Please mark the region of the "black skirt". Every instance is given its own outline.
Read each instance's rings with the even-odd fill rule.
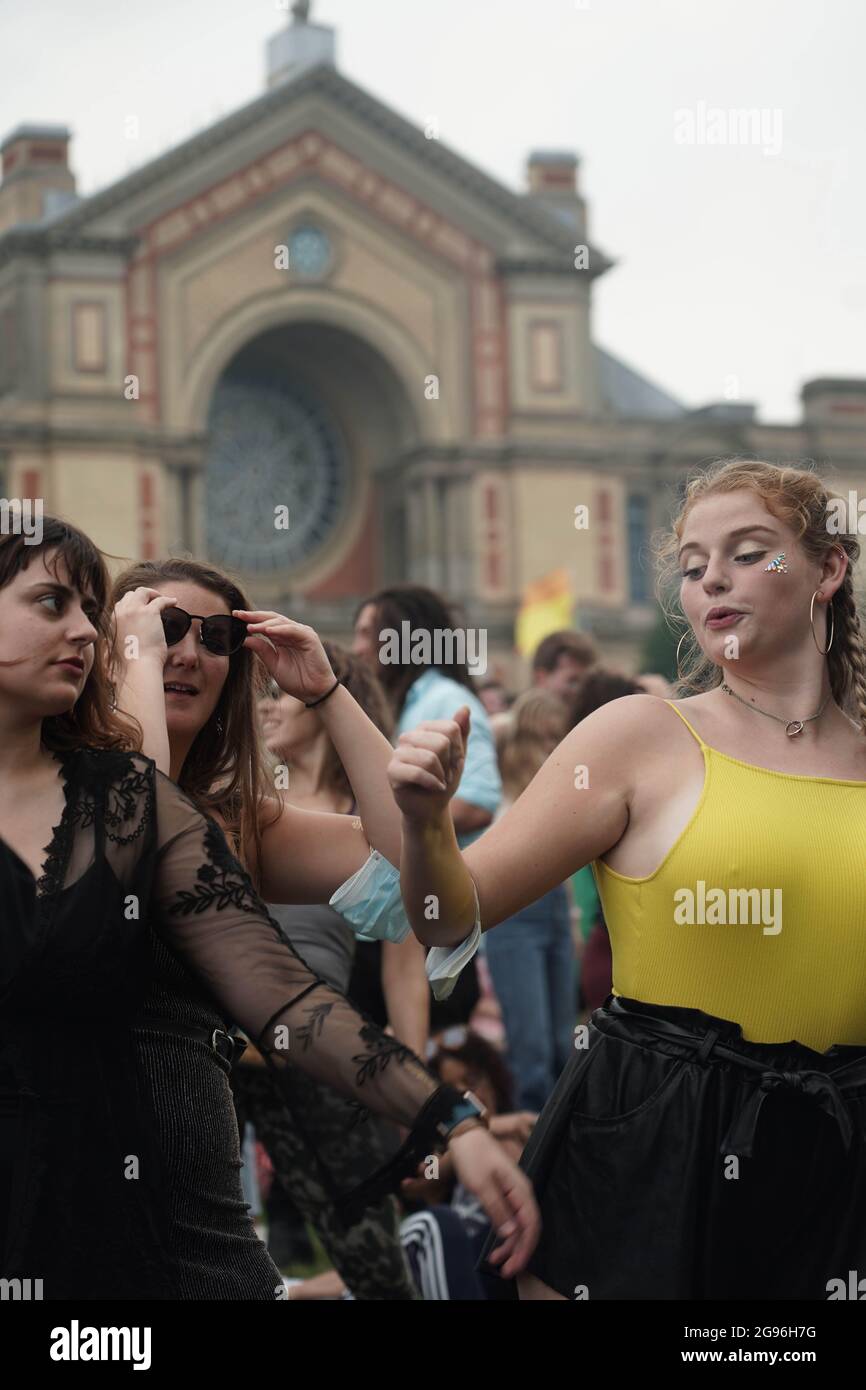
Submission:
[[[866,1272],[866,1047],[836,1046],[820,1054],[798,1043],[760,1044],[743,1042],[739,1025],[694,1010],[660,1007],[612,996],[593,1015],[559,1081],[524,1151],[521,1165],[534,1184],[544,1228],[527,1270],[568,1299],[821,1299],[851,1296],[850,1289]],[[485,1261],[495,1241],[491,1238],[482,1254],[479,1268],[496,1273]]]

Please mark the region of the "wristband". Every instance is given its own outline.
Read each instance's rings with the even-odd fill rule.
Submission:
[[[478,1101],[467,1108],[466,1097],[450,1085],[440,1085],[428,1098],[417,1116],[408,1136],[396,1154],[378,1170],[349,1191],[336,1196],[334,1202],[335,1210],[344,1224],[348,1226],[359,1220],[369,1205],[398,1190],[401,1178],[413,1175],[420,1160],[444,1146],[451,1131],[466,1119],[480,1117],[485,1111]]]
[[[439,1120],[436,1127],[442,1139],[448,1142],[461,1127],[469,1120],[479,1124],[484,1128],[489,1129],[488,1111],[478,1097],[468,1089],[463,1095],[460,1101],[453,1106],[449,1115]]]
[[[320,697],[313,701],[309,702],[304,702],[306,708],[313,708],[324,702],[336,689],[341,683],[340,678],[336,678],[333,686]]]

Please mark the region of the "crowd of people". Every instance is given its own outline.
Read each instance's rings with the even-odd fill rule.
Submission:
[[[604,920],[588,867],[510,919],[463,969],[448,1000],[431,1000],[423,965],[425,954],[414,936],[402,942],[357,940],[335,908],[269,907],[308,964],[348,995],[361,1011],[426,1057],[435,1071],[470,1065],[460,1084],[485,1097],[494,1131],[518,1157],[572,1050],[575,1025],[610,993],[610,954]],[[458,616],[446,598],[422,586],[399,585],[365,599],[357,609],[352,652],[328,641],[324,646],[332,668],[378,727],[391,738],[425,720],[446,717],[463,703],[471,710],[472,722],[458,793],[450,804],[459,846],[468,846],[513,803],[567,732],[601,703],[644,687],[604,669],[592,638],[568,629],[543,638],[531,662],[531,687],[518,696],[497,681],[474,681],[464,661],[435,667],[381,661],[379,634],[409,621],[413,635],[458,630]],[[288,1274],[293,1299],[355,1297],[501,1298],[502,1282],[473,1271],[490,1225],[456,1180],[446,1156],[434,1181],[427,1173],[404,1181],[396,1198],[352,1227],[351,1240],[367,1252],[362,1267],[355,1267],[324,1205],[291,1200],[295,1185],[307,1186],[312,1162],[300,1163],[298,1132],[316,1132],[319,1161],[327,1149],[328,1090],[323,1088],[316,1104],[272,1107],[270,1117],[238,1104],[239,1115],[252,1121],[266,1153],[261,1155],[268,1246]],[[351,813],[356,809],[348,780],[320,718],[277,688],[260,706],[267,747],[288,773],[292,804]],[[337,1129],[332,1166],[343,1186],[351,1179],[355,1138]],[[264,1099],[269,1085],[246,1052],[235,1074],[235,1101],[257,1085]],[[290,1274],[315,1260],[311,1225],[333,1267],[303,1280]],[[579,964],[590,940],[590,997],[580,981]],[[401,1240],[411,1272],[398,1258]],[[339,941],[339,962],[326,958]],[[275,1124],[286,1130],[281,1142],[272,1129]],[[291,1152],[289,1164],[274,1157]]]
[[[533,653],[528,689],[473,675],[458,653],[429,664],[383,652],[384,632],[437,635],[460,627],[448,598],[419,585],[393,585],[359,601],[350,651],[281,614],[257,609],[231,576],[191,558],[134,564],[111,580],[101,552],[76,526],[46,517],[40,542],[0,535],[0,900],[5,921],[0,946],[0,1246],[3,1278],[43,1277],[47,1297],[416,1300],[814,1297],[866,1256],[866,940],[856,855],[866,824],[866,663],[852,581],[858,541],[826,529],[831,494],[813,471],[734,461],[695,476],[658,556],[664,593],[676,574],[692,665],[675,689],[659,674],[610,671],[586,633],[555,631]],[[717,915],[684,927],[671,906],[698,879],[724,894],[780,893],[786,918],[734,927]],[[267,1252],[250,1217],[241,1154],[256,1155]]]

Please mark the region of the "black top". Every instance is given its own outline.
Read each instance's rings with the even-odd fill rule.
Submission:
[[[291,1061],[351,1099],[407,1128],[439,1107],[438,1083],[408,1049],[361,1017],[340,993],[313,976],[270,918],[216,825],[142,754],[84,750],[59,756],[66,802],[38,883],[22,860],[0,839],[0,1247],[3,1277],[43,1278],[45,1297],[272,1298],[279,1277],[254,1234],[240,1194],[237,1140],[225,1065],[203,1041],[146,1030],[148,1016],[206,1030],[236,1022],[275,1068]]]

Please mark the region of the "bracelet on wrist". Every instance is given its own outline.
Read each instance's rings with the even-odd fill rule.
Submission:
[[[380,1169],[348,1192],[335,1197],[335,1207],[341,1219],[350,1224],[358,1219],[368,1205],[386,1194],[397,1190],[402,1177],[413,1175],[420,1160],[438,1149],[443,1149],[453,1135],[471,1120],[473,1124],[488,1127],[487,1111],[478,1098],[468,1091],[462,1094],[450,1085],[442,1085],[429,1096],[400,1150]]]
[[[310,709],[319,705],[329,698],[341,683],[340,678],[335,678],[334,684],[323,695],[312,701],[308,702],[304,702],[306,708]]]

